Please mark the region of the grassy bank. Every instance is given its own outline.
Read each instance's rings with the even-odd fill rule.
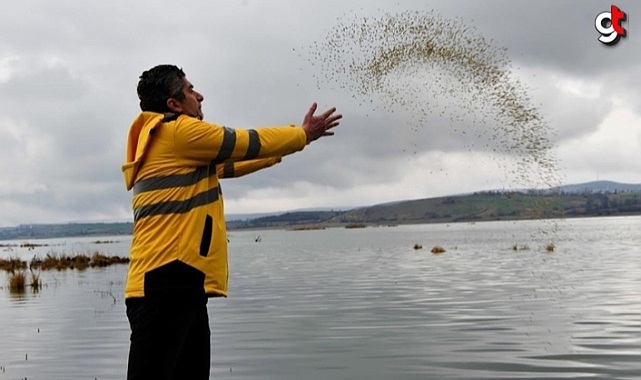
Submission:
[[[8,286],[11,293],[24,293],[29,286],[34,291],[38,291],[42,286],[39,273],[42,271],[55,270],[59,271],[66,270],[84,270],[88,268],[99,268],[117,264],[125,264],[129,263],[129,257],[109,256],[97,251],[90,254],[81,254],[69,255],[62,253],[49,252],[43,257],[34,256],[29,262],[16,257],[12,257],[7,259],[0,259],[0,269],[9,273]],[[27,271],[29,272],[30,276],[28,276]]]

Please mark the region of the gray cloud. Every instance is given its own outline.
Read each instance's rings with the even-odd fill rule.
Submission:
[[[554,132],[550,139],[560,147],[570,178],[581,178],[587,161],[620,179],[632,166],[614,158],[598,163],[598,149],[588,149],[603,122],[622,107],[641,115],[639,48],[632,33],[615,47],[609,49],[598,42],[593,19],[610,4],[593,1],[493,2],[396,0],[303,2],[291,0],[217,2],[197,1],[148,3],[121,1],[77,5],[71,1],[14,2],[4,7],[0,19],[0,205],[0,226],[28,222],[130,218],[130,194],[125,191],[120,170],[129,125],[139,111],[134,87],[141,72],[159,63],[174,63],[184,68],[188,77],[205,96],[204,108],[206,120],[231,127],[299,124],[311,102],[318,101],[321,109],[335,105],[346,116],[336,136],[315,143],[271,169],[253,175],[224,182],[225,198],[235,208],[244,210],[241,199],[261,191],[274,197],[273,208],[283,207],[282,198],[293,197],[295,204],[315,204],[320,197],[329,206],[378,199],[427,196],[473,190],[475,186],[501,186],[501,165],[510,158],[492,153],[503,148],[494,138],[493,118],[462,117],[458,108],[469,94],[445,95],[427,91],[411,101],[438,110],[419,123],[416,112],[397,107],[393,113],[381,106],[378,98],[356,97],[337,83],[316,83],[319,67],[311,65],[309,51],[314,42],[322,42],[340,17],[374,16],[406,10],[433,10],[445,18],[460,20],[497,45],[506,47],[515,73],[530,88],[529,93]],[[619,137],[641,146],[638,122],[631,122],[629,135]],[[641,9],[637,2],[625,1],[616,4],[633,18]],[[480,156],[489,163],[485,179],[472,160]],[[583,152],[573,148],[578,140],[589,144]],[[422,86],[429,77],[416,77],[416,86]],[[432,187],[424,184],[431,178],[435,179]],[[617,96],[626,100],[623,105],[616,102]],[[413,185],[412,176],[423,178]],[[447,106],[444,118],[437,114]]]

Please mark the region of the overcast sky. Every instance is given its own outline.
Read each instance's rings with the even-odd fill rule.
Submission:
[[[429,12],[468,25],[496,46],[506,48],[515,79],[521,80],[553,132],[549,135],[560,178],[564,184],[601,180],[641,183],[641,26],[634,21],[641,16],[641,3],[621,0],[616,5],[628,14],[628,35],[612,48],[600,44],[594,22],[597,14],[610,9],[611,1],[506,1],[344,0],[106,1],[22,1],[5,3],[0,14],[0,226],[34,223],[131,220],[131,193],[126,192],[121,171],[128,128],[139,111],[135,87],[141,72],[161,62],[182,66],[190,80],[205,97],[203,108],[206,120],[230,127],[300,124],[309,105],[316,100],[322,108],[337,106],[345,118],[333,137],[321,139],[276,166],[243,178],[222,180],[227,214],[281,211],[315,207],[352,207],[406,199],[425,198],[516,185],[509,157],[494,155],[459,130],[455,133],[450,120],[455,114],[428,119],[416,132],[412,114],[358,105],[363,101],[327,82],[317,86],[318,68],[310,63],[310,46],[323,40],[344,15],[370,17],[410,10]],[[482,141],[484,132],[476,126],[473,131]],[[437,101],[455,103],[445,95]]]

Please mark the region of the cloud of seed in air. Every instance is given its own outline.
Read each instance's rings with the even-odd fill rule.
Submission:
[[[558,185],[559,181],[549,139],[551,131],[548,124],[530,99],[527,88],[512,75],[507,50],[484,38],[461,20],[446,20],[431,12],[406,12],[376,17],[357,17],[340,19],[322,42],[316,42],[310,47],[307,59],[316,67],[316,78],[319,88],[325,85],[349,92],[357,99],[376,98],[378,104],[388,111],[401,109],[411,115],[408,127],[415,132],[421,131],[428,116],[436,114],[449,119],[451,129],[462,136],[474,136],[475,142],[496,152],[496,160],[506,171],[511,187],[545,188]]]

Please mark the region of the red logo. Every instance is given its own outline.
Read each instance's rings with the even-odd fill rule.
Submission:
[[[602,43],[611,46],[617,44],[622,37],[626,37],[627,31],[621,24],[623,22],[627,20],[627,14],[614,5],[611,6],[611,11],[602,12],[596,17],[595,24],[596,30],[602,35],[597,39]]]

